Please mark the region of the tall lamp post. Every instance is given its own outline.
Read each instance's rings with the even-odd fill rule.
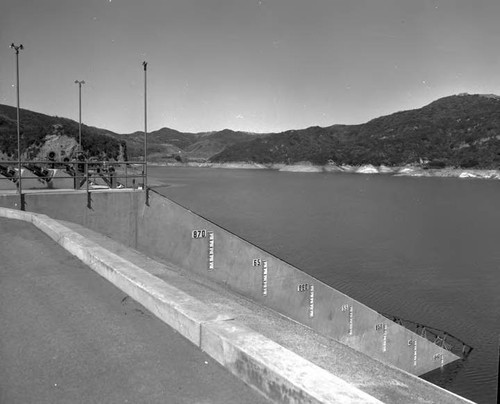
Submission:
[[[79,88],[79,149],[80,153],[82,151],[82,147],[81,143],[82,139],[81,134],[81,89],[83,84],[85,84],[85,82],[84,80],[78,81],[80,80],[75,80],[75,84],[78,84]]]
[[[20,106],[19,83],[19,51],[23,49],[23,45],[21,44],[17,46],[13,43],[9,46],[16,51],[16,79],[17,101],[17,132],[18,166],[18,177],[19,185],[18,190],[20,197],[20,209],[24,211],[24,205],[22,196],[21,175],[21,170],[22,166],[21,161],[20,133]]]
[[[147,65],[148,63],[144,60],[142,64],[144,69],[144,182],[143,186],[146,193],[147,191]]]

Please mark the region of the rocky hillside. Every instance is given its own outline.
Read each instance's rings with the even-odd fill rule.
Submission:
[[[338,164],[357,165],[367,164],[392,166],[396,165],[417,164],[433,167],[456,166],[454,167],[495,168],[500,167],[500,97],[493,95],[475,95],[461,94],[440,99],[422,108],[381,117],[360,125],[337,125],[325,128],[313,127],[302,130],[293,130],[277,134],[273,134],[229,147],[211,159],[214,162],[242,161],[260,163],[292,163],[307,161],[317,164],[325,164],[330,161]]]
[[[54,117],[26,110],[21,108],[20,113],[21,147],[21,152],[24,159],[38,159],[45,160],[49,152],[54,151],[58,159],[71,158],[78,145],[78,122],[66,118]],[[96,156],[117,159],[126,159],[126,141],[117,139],[115,134],[106,130],[82,125],[82,146],[89,156]],[[0,159],[16,158],[17,152],[17,116],[15,107],[0,104]]]

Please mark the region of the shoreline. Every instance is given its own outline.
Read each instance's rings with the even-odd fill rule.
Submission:
[[[488,169],[477,169],[455,168],[448,167],[437,169],[425,169],[421,167],[408,165],[398,167],[378,166],[374,166],[370,164],[358,166],[351,166],[345,165],[339,166],[334,164],[316,165],[306,162],[302,162],[289,165],[281,163],[264,164],[243,162],[220,163],[198,162],[179,163],[148,163],[149,165],[154,166],[183,167],[206,168],[243,169],[264,169],[285,172],[312,173],[319,173],[323,172],[330,173],[376,174],[380,174],[398,176],[423,177],[436,177],[470,179],[489,179],[500,180],[500,170]]]

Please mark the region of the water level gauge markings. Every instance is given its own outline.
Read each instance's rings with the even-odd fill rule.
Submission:
[[[383,323],[380,323],[375,326],[376,331],[382,332],[382,351],[385,352],[387,351],[387,324]]]
[[[315,285],[311,284],[309,290],[309,317],[312,318],[314,317],[314,301],[315,293],[314,286]]]
[[[260,258],[257,258],[252,260],[252,266],[255,267],[262,267],[261,280],[261,291],[263,296],[267,296],[268,288],[268,264],[267,260],[264,260]]]
[[[214,270],[214,245],[215,247],[214,232],[212,231],[208,231],[208,241],[209,239],[208,248],[208,269],[209,271]]]
[[[413,347],[413,365],[416,366],[417,366],[417,340],[410,339],[409,341],[408,339],[408,346]]]
[[[307,283],[297,284],[297,292],[302,293],[309,292],[308,307],[309,312],[309,316],[311,319],[314,315],[314,300],[315,296],[314,285],[312,284]]]
[[[267,296],[268,286],[268,263],[265,259],[262,263],[262,292],[263,296]]]
[[[192,239],[204,239],[208,237],[208,271],[214,270],[214,231],[208,231],[205,229],[195,229],[191,231]]]
[[[341,307],[341,311],[346,312],[348,313],[348,317],[349,323],[348,333],[349,335],[353,335],[353,306],[348,304],[343,304]]]

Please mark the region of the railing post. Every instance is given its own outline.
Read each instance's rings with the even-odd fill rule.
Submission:
[[[19,202],[19,208],[21,211],[25,211],[25,200],[24,195],[22,191],[22,179],[21,181],[22,175],[22,164],[21,159],[19,156],[18,165],[18,182]]]
[[[91,194],[89,188],[89,180],[90,182],[89,174],[88,161],[86,158],[85,163],[85,171],[86,185],[87,203],[87,207],[88,209],[92,209],[92,203]]]
[[[20,209],[21,211],[25,211],[26,206],[24,205],[26,205],[25,200],[25,193],[24,195],[21,191],[20,196]]]
[[[16,46],[13,42],[10,47],[15,50],[16,56],[16,83],[17,105],[17,146],[18,168],[18,185],[20,209],[24,211],[24,200],[22,192],[22,169],[21,156],[20,133],[20,100],[19,77],[19,51],[23,49],[23,45]]]
[[[143,178],[143,187],[146,194],[146,203],[148,206],[149,198],[147,192],[147,179],[148,175],[147,170],[147,64],[149,64],[145,61],[143,62],[144,74],[144,155]]]

